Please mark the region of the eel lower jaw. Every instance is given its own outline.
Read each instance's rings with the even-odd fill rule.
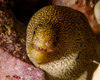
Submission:
[[[34,45],[32,45],[34,49],[39,50],[45,52],[53,52],[53,50],[51,49],[45,49],[37,46],[33,44]]]

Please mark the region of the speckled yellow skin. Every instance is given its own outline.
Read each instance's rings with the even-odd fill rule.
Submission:
[[[45,71],[47,80],[91,80],[92,76],[93,73],[97,65],[93,64],[92,61],[92,60],[96,60],[97,56],[95,50],[95,38],[89,24],[85,16],[81,13],[77,11],[67,7],[60,6],[56,6],[50,5],[52,6],[47,6],[41,9],[34,14],[30,21],[28,25],[27,32],[27,36],[26,47],[28,55],[30,59],[35,65],[35,66],[39,67]]]

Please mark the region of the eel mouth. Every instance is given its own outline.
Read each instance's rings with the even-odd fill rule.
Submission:
[[[33,48],[44,52],[53,52],[53,50],[51,49],[45,49],[37,46],[33,44],[33,46],[32,44]]]

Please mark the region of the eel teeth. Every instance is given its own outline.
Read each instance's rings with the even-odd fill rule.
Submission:
[[[45,52],[51,52],[54,51],[50,49],[46,49],[36,46],[37,45],[33,45],[34,49],[35,49]]]

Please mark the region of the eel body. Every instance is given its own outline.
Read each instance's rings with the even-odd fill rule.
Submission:
[[[42,69],[46,72],[46,76],[47,80],[91,80],[92,76],[93,73],[97,66],[95,63],[94,65],[92,61],[97,59],[97,54],[95,50],[95,42],[96,40],[92,30],[85,16],[80,12],[72,9],[68,7],[51,5],[43,8],[36,12],[32,17],[28,25],[27,30],[26,47],[27,53],[30,59],[33,63],[36,66]]]

